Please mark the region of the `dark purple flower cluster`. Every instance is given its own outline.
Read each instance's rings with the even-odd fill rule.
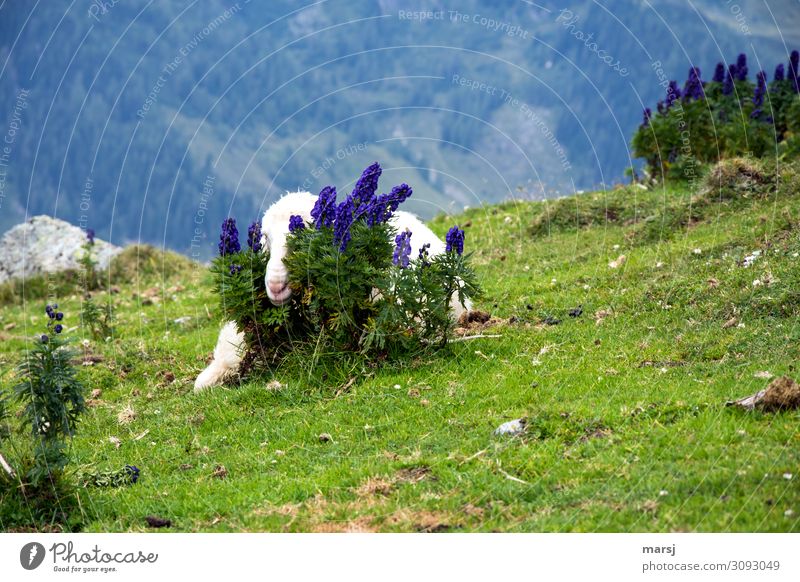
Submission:
[[[407,229],[395,237],[395,249],[393,255],[393,264],[406,269],[409,265],[409,259],[411,251],[411,246],[410,242],[412,233]]]
[[[423,266],[430,266],[430,262],[428,261],[429,257],[429,250],[431,245],[430,243],[426,243],[419,249],[418,258]]]
[[[58,311],[58,304],[52,304],[54,305],[47,304],[45,310],[45,311],[49,319],[47,327],[57,334],[60,334],[63,330],[63,325],[60,323],[53,323],[57,321],[59,322],[63,320],[64,316],[63,312]],[[44,343],[48,343],[49,339],[48,335],[42,335],[40,340]]]
[[[726,68],[723,62],[719,62],[716,66],[714,74],[711,81],[715,82],[722,83],[724,80],[726,72]]]
[[[95,242],[95,233],[94,229],[88,228],[86,230],[86,235],[87,241],[90,246],[93,246]]]
[[[735,79],[738,81],[746,81],[748,74],[747,58],[744,53],[740,53],[737,58],[736,67],[736,75]]]
[[[382,173],[382,169],[378,162],[374,162],[363,171],[361,176],[357,182],[351,195],[355,202],[356,206],[369,203],[373,200],[378,186],[378,182],[379,178]]]
[[[136,466],[132,465],[126,465],[125,470],[129,477],[131,483],[133,484],[137,483],[140,474],[140,470]]]
[[[752,100],[753,104],[756,109],[760,108],[764,102],[764,96],[766,92],[766,74],[764,71],[760,71],[757,75],[757,82]]]
[[[785,69],[783,63],[779,63],[775,68],[774,77],[774,81],[779,82],[784,81],[785,77]]]
[[[667,96],[665,104],[665,109],[667,110],[671,107],[675,100],[679,99],[681,96],[681,91],[676,81],[671,80],[668,87],[667,92]]]
[[[260,221],[256,220],[248,226],[248,232],[247,243],[250,248],[253,252],[258,252],[262,249],[261,236],[262,234],[261,229],[261,225]]]
[[[340,245],[340,251],[344,252],[351,238],[350,229],[352,225],[357,219],[355,214],[357,210],[355,202],[351,194],[342,202],[337,206],[334,224],[334,238]]]
[[[366,209],[367,224],[371,226],[387,222],[395,210],[414,192],[407,184],[403,183],[398,186],[393,187],[389,194],[383,194],[373,199]]]
[[[734,90],[734,79],[736,75],[736,65],[731,63],[728,67],[728,71],[725,77],[723,82],[722,91],[723,95],[731,95]]]
[[[705,97],[703,85],[701,78],[701,70],[697,67],[691,67],[689,71],[688,78],[684,86],[684,98],[686,101],[699,100]]]
[[[336,188],[328,186],[321,191],[311,214],[317,229],[333,226],[334,238],[342,252],[346,249],[351,237],[350,230],[353,224],[362,219],[371,227],[386,222],[403,202],[412,194],[412,189],[406,184],[395,186],[389,194],[375,195],[382,170],[379,164],[375,162],[364,170],[353,191],[340,203],[336,205]]]
[[[314,207],[311,212],[315,227],[318,229],[332,226],[335,219],[336,209],[336,201],[337,195],[336,188],[331,186],[326,186],[320,192]]]
[[[464,231],[458,228],[458,226],[453,226],[446,235],[446,252],[450,253],[454,251],[459,255],[463,254],[464,244]]]
[[[790,55],[788,76],[793,85],[794,91],[800,93],[800,73],[798,70],[800,63],[800,54],[797,50],[793,50]]]
[[[296,231],[301,230],[305,228],[305,223],[302,216],[296,215],[291,215],[289,222],[289,232],[293,233]]]
[[[232,276],[241,272],[242,270],[242,266],[237,264],[231,264],[229,267],[229,272]]]
[[[234,218],[227,218],[221,225],[220,241],[218,247],[220,255],[223,256],[240,252],[241,248],[240,246],[238,230],[236,226],[236,222]]]
[[[643,121],[642,126],[645,127],[649,125],[651,117],[652,117],[652,112],[650,108],[645,108],[643,111]]]

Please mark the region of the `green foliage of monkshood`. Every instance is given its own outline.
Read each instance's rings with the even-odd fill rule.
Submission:
[[[62,337],[64,314],[58,311],[58,305],[48,305],[46,309],[48,320],[46,332],[32,342],[16,369],[18,382],[14,388],[15,397],[22,405],[22,413],[20,417],[20,430],[29,434],[32,440],[33,461],[26,477],[34,487],[47,479],[58,477],[69,461],[69,441],[74,435],[81,415],[85,410],[84,389],[71,362],[75,354],[68,346],[68,340]]]
[[[719,62],[712,81],[702,81],[698,68],[692,67],[682,90],[675,81],[670,81],[664,100],[659,102],[655,112],[645,108],[643,122],[633,137],[632,142],[634,156],[646,160],[645,173],[652,179],[694,180],[700,177],[702,168],[721,159],[744,156],[759,158],[770,156],[787,160],[797,158],[800,152],[800,87],[797,80],[798,53],[793,51],[786,70],[782,63],[776,68],[773,80],[769,82],[765,71],[759,71],[754,82],[747,79],[747,57],[740,54],[736,63],[726,66]]]
[[[389,194],[375,195],[381,167],[376,163],[366,169],[350,195],[337,204],[335,188],[328,186],[321,191],[309,223],[298,216],[291,216],[284,260],[293,294],[288,302],[278,307],[270,302],[265,284],[268,250],[261,248],[259,223],[252,224],[248,232],[248,249],[242,251],[234,219],[228,219],[223,223],[219,246],[220,256],[213,261],[211,271],[223,314],[226,319],[235,321],[246,337],[245,371],[255,361],[274,362],[291,351],[298,354],[306,350],[318,357],[321,345],[325,352],[339,357],[356,354],[377,360],[400,357],[427,347],[445,345],[454,326],[449,307],[456,297],[462,304],[480,293],[475,275],[469,265],[469,256],[463,254],[463,231],[454,227],[448,235],[448,252],[430,257],[426,248],[414,258],[410,257],[413,232],[397,233],[389,221],[393,213],[412,192],[406,184],[396,186]]]

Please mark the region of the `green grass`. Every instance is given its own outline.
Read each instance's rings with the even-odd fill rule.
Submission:
[[[87,414],[73,443],[76,470],[110,470],[134,463],[143,471],[140,483],[126,488],[79,490],[79,522],[84,531],[144,531],[147,514],[172,519],[172,531],[800,531],[800,413],[793,411],[776,414],[748,413],[723,406],[726,401],[765,387],[757,372],[796,376],[800,347],[800,192],[790,189],[704,209],[703,219],[685,227],[674,225],[657,238],[636,236],[639,221],[692,198],[690,192],[625,189],[557,202],[597,210],[601,219],[541,226],[545,203],[509,203],[433,220],[432,227],[441,235],[455,220],[467,225],[467,244],[487,295],[478,305],[502,321],[485,332],[503,336],[451,344],[450,350],[404,363],[356,371],[350,388],[314,384],[289,364],[273,373],[285,388],[267,391],[268,376],[194,396],[191,385],[213,348],[220,323],[217,306],[202,268],[186,264],[162,279],[157,268],[132,283],[118,279],[116,338],[108,343],[91,342],[91,352],[106,359],[80,371],[89,389],[102,388],[102,394]],[[43,322],[42,300],[30,299],[23,305],[7,302],[0,310],[0,335],[0,382],[10,387],[13,363]],[[528,431],[520,437],[494,437],[498,424],[524,415],[528,420]],[[76,295],[58,297],[69,326],[76,323],[81,299]],[[1,529],[20,528],[7,490],[0,516]],[[142,292],[155,285],[163,290],[156,304],[141,301]],[[620,219],[604,221],[604,196],[610,197]],[[739,266],[742,258],[758,248],[764,253],[750,268]],[[136,412],[134,421],[120,425],[117,415],[128,405]],[[623,253],[628,258],[618,270],[607,265]],[[580,304],[584,315],[572,319],[566,312]],[[558,326],[539,323],[546,315],[562,320]],[[596,324],[594,314],[603,310],[610,314]],[[226,468],[224,479],[213,475],[219,465]],[[731,317],[743,324],[722,328]],[[121,439],[117,449],[108,437]]]

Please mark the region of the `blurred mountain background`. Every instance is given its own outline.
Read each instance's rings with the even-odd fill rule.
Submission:
[[[415,192],[408,208],[425,216],[515,197],[539,198],[613,186],[633,163],[628,146],[646,105],[652,107],[664,92],[658,70],[682,83],[693,64],[709,79],[717,61],[733,62],[740,51],[748,54],[751,79],[762,67],[771,79],[774,66],[800,45],[800,4],[795,0],[576,0],[567,6],[556,2],[465,0],[451,6],[410,0],[289,2],[250,0],[156,1],[100,0],[56,1],[0,0],[0,233],[30,216],[46,213],[97,231],[98,236],[119,245],[142,240],[205,258],[214,252],[219,224],[228,214],[239,218],[241,230],[286,190],[305,189],[316,192],[329,183],[346,193],[365,166],[376,160],[383,164],[382,192],[404,180]]]

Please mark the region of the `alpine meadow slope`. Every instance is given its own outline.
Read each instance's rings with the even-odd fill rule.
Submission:
[[[490,322],[473,324],[461,333],[488,337],[452,342],[446,349],[379,366],[352,359],[324,378],[308,374],[306,363],[289,360],[267,374],[194,395],[191,384],[210,356],[222,319],[206,267],[149,249],[130,247],[115,259],[99,291],[93,294],[97,303],[114,302],[116,335],[106,341],[93,339],[74,322],[63,332],[79,340],[79,378],[93,393],[72,444],[76,474],[137,466],[138,481],[119,487],[90,485],[77,490],[76,512],[66,524],[51,513],[35,516],[38,530],[148,531],[148,516],[170,521],[172,531],[799,531],[798,411],[745,412],[724,403],[764,388],[771,377],[796,376],[800,345],[800,183],[796,164],[777,168],[767,162],[735,160],[716,168],[693,192],[680,185],[650,190],[634,185],[547,202],[509,202],[433,219],[429,224],[441,237],[454,222],[466,231],[465,245],[486,295],[475,306],[492,314]],[[45,286],[30,283],[24,298],[0,285],[0,385],[11,385],[13,364],[44,320]],[[29,530],[32,510],[0,488],[0,530]],[[82,296],[67,278],[59,289],[60,310],[79,314]],[[493,436],[500,423],[525,417],[525,432],[516,436]],[[753,180],[741,180],[741,166]]]

